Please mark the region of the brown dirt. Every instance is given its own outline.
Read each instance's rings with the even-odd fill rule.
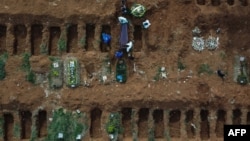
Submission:
[[[86,79],[91,82],[91,87],[81,86],[72,90],[65,86],[59,90],[53,90],[47,89],[47,82],[35,85],[31,84],[25,80],[25,74],[20,68],[22,58],[21,53],[28,52],[32,53],[31,61],[32,69],[39,74],[49,72],[49,63],[48,56],[42,56],[40,52],[40,45],[45,44],[49,50],[49,55],[54,56],[59,55],[57,48],[58,39],[65,28],[69,26],[67,38],[68,49],[61,57],[72,56],[77,57],[82,65],[83,72],[94,74],[100,70],[103,57],[109,54],[112,60],[112,71],[115,71],[115,60],[113,56],[119,45],[118,41],[120,32],[120,27],[117,18],[120,14],[120,0],[102,0],[73,0],[69,1],[55,0],[38,0],[34,1],[24,0],[8,0],[0,3],[0,48],[0,52],[8,51],[9,55],[6,65],[7,77],[1,82],[0,97],[0,108],[2,113],[25,111],[34,111],[41,107],[47,111],[48,118],[52,110],[61,106],[67,109],[75,110],[77,109],[89,113],[91,120],[90,138],[100,138],[104,136],[102,116],[106,116],[103,111],[119,111],[123,108],[133,108],[160,109],[164,110],[169,109],[187,110],[202,107],[209,111],[222,109],[226,111],[238,108],[246,108],[249,112],[250,104],[249,85],[242,86],[233,81],[233,62],[235,54],[246,56],[249,66],[250,22],[250,9],[247,1],[227,1],[209,0],[156,0],[152,1],[139,0],[126,2],[129,7],[135,2],[145,5],[148,10],[145,17],[137,19],[131,16],[126,16],[131,22],[129,29],[129,37],[135,42],[135,61],[126,60],[129,70],[128,81],[124,84],[112,82],[108,85],[100,84],[98,76],[93,75],[92,79],[82,73],[82,80]],[[213,51],[205,50],[201,52],[197,52],[191,48],[192,38],[192,30],[197,25],[202,31],[202,37],[207,38],[210,34],[215,35],[216,28],[221,28],[219,48]],[[208,134],[216,131],[210,130],[208,117],[201,114],[190,114],[187,118],[187,137],[192,138],[200,135],[201,138],[213,140]],[[207,63],[214,70],[221,69],[228,74],[224,82],[215,74],[209,75],[198,75],[198,69],[201,63]],[[148,138],[147,112],[138,113],[138,121],[139,137]],[[179,129],[176,133],[170,132],[171,137],[181,138],[180,124],[184,121],[174,122],[179,118],[179,114],[174,118],[169,114],[171,130]],[[162,66],[166,67],[168,74],[168,78],[157,81],[152,81],[157,72],[157,69]],[[111,33],[112,37],[110,48],[102,44],[100,37],[103,30]],[[200,115],[201,121],[199,126],[203,127],[200,133],[194,133],[189,125],[194,122],[195,115]],[[26,131],[22,133],[22,138],[29,138],[30,132],[27,126],[31,125],[31,119],[24,114],[23,118],[27,124],[23,125]],[[233,124],[250,121],[250,113],[245,121],[241,121],[239,110],[234,112]],[[13,121],[9,119],[5,126],[8,131],[5,137],[10,140]],[[223,117],[219,116],[217,128],[217,136],[221,137]],[[145,19],[149,19],[151,23],[150,29],[144,30],[140,25]],[[157,125],[155,129],[157,137],[163,138],[162,130],[169,130]],[[177,66],[178,58],[188,67],[183,71],[179,72]],[[40,137],[46,135],[45,127],[48,125],[42,124],[40,133]],[[155,125],[162,123],[161,118],[155,116]],[[125,116],[124,125],[129,125],[130,116]],[[130,138],[129,128],[125,128],[124,136]],[[91,111],[98,107],[100,111]],[[134,63],[137,71],[133,72]],[[14,116],[14,121],[20,120]],[[40,117],[42,121],[46,117]],[[181,111],[181,115],[186,114]]]

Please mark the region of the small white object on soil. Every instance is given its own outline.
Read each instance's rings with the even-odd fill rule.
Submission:
[[[245,57],[242,57],[241,55],[240,60],[241,62],[245,60]]]
[[[113,134],[109,134],[110,139],[114,139],[114,135]]]
[[[81,138],[81,135],[79,133],[76,138],[78,140],[82,139]]]
[[[61,139],[63,138],[63,133],[58,133],[58,138]]]
[[[78,114],[81,113],[81,112],[78,108],[76,111]]]
[[[145,20],[142,24],[145,29],[150,28],[148,27],[152,24],[148,21],[150,20]]]

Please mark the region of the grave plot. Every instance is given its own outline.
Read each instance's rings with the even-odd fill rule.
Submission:
[[[0,54],[1,54],[7,51],[6,46],[6,33],[7,27],[4,25],[0,25]]]
[[[160,110],[156,110],[153,112],[154,126],[155,127],[154,132],[155,138],[164,138],[164,125],[163,114],[163,110],[159,109]]]
[[[39,111],[38,114],[36,123],[37,131],[38,138],[41,138],[46,136],[47,134],[47,112],[43,110],[41,111]]]
[[[223,137],[224,135],[224,130],[223,132],[225,121],[226,123],[226,111],[220,109],[217,111],[217,115],[216,128],[215,130],[217,138],[218,137]]]
[[[149,113],[149,109],[147,108],[143,108],[139,110],[139,114],[138,129],[138,134],[139,138],[147,138],[148,136],[148,123]]]
[[[242,113],[240,109],[234,109],[233,112],[233,118],[232,116],[233,123],[234,125],[238,125],[241,124],[241,117]]]
[[[132,132],[131,128],[132,130],[132,124],[131,126],[132,122],[132,117],[131,119],[132,113],[132,108],[123,108],[122,111],[122,125],[124,129],[123,133],[123,137],[126,138],[131,138],[132,136]]]
[[[22,111],[18,114],[20,114],[21,128],[21,139],[29,139],[31,134],[32,117],[32,115],[30,111]]]
[[[227,0],[228,5],[231,5],[229,6],[234,5],[234,0]]]
[[[195,133],[194,120],[194,111],[192,110],[188,110],[186,113],[186,122],[185,120],[186,125],[186,129],[188,138],[194,138],[195,137]]]
[[[37,24],[33,25],[31,27],[31,54],[34,55],[39,55],[41,51],[42,37],[43,31],[42,33],[43,29],[43,25]]]
[[[27,30],[25,26],[26,25],[15,25],[14,28],[14,43],[13,48],[14,46],[13,53],[14,54],[15,54],[19,55],[25,52],[26,46],[26,42]]]
[[[13,132],[14,120],[13,115],[9,113],[7,113],[3,115],[4,119],[3,117],[4,121],[4,128],[3,126],[4,132],[4,140],[7,141],[12,141],[13,136]]]
[[[77,24],[71,24],[71,26],[70,24],[68,28],[67,31],[68,29],[67,38],[67,53],[76,53],[78,50],[78,37]]]
[[[92,110],[91,113],[91,120],[90,133],[90,137],[93,138],[100,138],[102,136],[101,129],[101,121],[102,111],[100,109],[96,108]]]
[[[133,31],[134,37],[134,51],[136,52],[140,52],[142,48],[142,29],[141,25],[135,25],[134,28],[134,33]]]
[[[106,34],[111,35],[111,27],[108,25],[102,25],[101,37],[100,48],[101,52],[108,52],[111,48],[111,42],[109,43],[104,43],[103,39],[102,38],[103,34]]]
[[[197,0],[197,4],[200,5],[205,5],[206,4],[206,0]]]
[[[211,4],[214,6],[219,6],[221,3],[221,1],[219,0],[211,0]]]
[[[201,120],[200,125],[200,136],[202,140],[209,139],[210,135],[209,127],[209,123],[208,119],[209,111],[207,110],[201,110],[200,113]]]
[[[86,24],[86,40],[85,49],[88,51],[94,50],[93,44],[95,35],[95,24]]]
[[[172,110],[171,112],[170,110],[169,117],[169,124],[170,132],[170,136],[174,138],[180,138],[180,118],[181,114],[180,110]]]

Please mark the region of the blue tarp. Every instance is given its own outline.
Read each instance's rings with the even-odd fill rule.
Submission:
[[[128,42],[128,24],[121,24],[121,28],[120,41],[119,40],[121,47],[126,45]]]

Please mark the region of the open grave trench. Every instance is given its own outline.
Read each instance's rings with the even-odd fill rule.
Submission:
[[[119,138],[125,140],[130,140],[135,139],[146,140],[152,137],[157,140],[162,141],[171,139],[178,140],[188,139],[189,140],[205,140],[214,139],[223,140],[223,128],[224,124],[250,124],[250,109],[244,108],[222,109],[216,109],[218,110],[198,108],[186,109],[161,109],[139,108],[126,107],[119,110],[120,115],[121,114],[122,118],[121,122],[124,129]],[[1,113],[1,118],[3,118],[4,122],[2,126],[4,133],[1,139],[5,141],[11,141],[15,139],[30,139],[32,134],[36,129],[37,133],[37,138],[42,139],[47,135],[47,128],[50,123],[49,119],[53,116],[51,111],[41,110],[33,112],[25,110],[20,110],[19,112],[7,111]],[[105,130],[105,126],[107,119],[108,111],[104,111],[98,108],[95,108],[90,111],[86,112],[88,120],[88,130],[86,136],[82,139],[94,139],[92,140],[104,139],[108,136]]]

